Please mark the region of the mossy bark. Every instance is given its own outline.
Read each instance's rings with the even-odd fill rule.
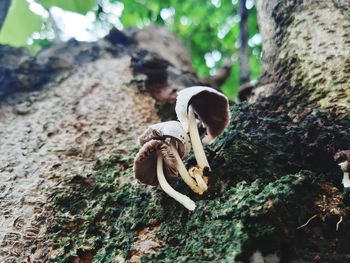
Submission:
[[[278,110],[282,108],[288,110],[289,115],[299,119],[317,109],[332,115],[332,118],[349,119],[350,111],[350,91],[349,87],[350,61],[349,57],[350,47],[350,5],[348,1],[304,1],[300,0],[288,1],[268,1],[258,0],[257,5],[261,27],[264,39],[264,67],[268,77],[263,80],[267,83],[273,83],[272,96],[269,100],[269,110]]]
[[[133,160],[138,148],[131,142],[127,150],[116,145],[115,153],[96,161],[94,172],[62,178],[57,188],[53,188],[48,202],[50,209],[50,222],[47,234],[50,260],[54,262],[90,261],[99,262],[250,262],[313,262],[346,262],[350,252],[348,212],[350,200],[348,192],[341,184],[342,173],[333,158],[334,154],[340,150],[350,149],[349,79],[348,58],[350,53],[349,18],[349,4],[345,1],[256,1],[265,44],[270,43],[274,48],[264,46],[265,75],[260,83],[269,87],[268,96],[257,96],[254,103],[244,103],[231,106],[232,119],[225,133],[206,149],[212,169],[209,179],[209,189],[204,196],[196,196],[179,180],[171,185],[196,201],[197,209],[193,212],[188,211],[157,188],[141,186],[134,182],[132,168]],[[172,93],[170,88],[197,82],[192,74],[181,76],[177,67],[173,67],[152,53],[142,51],[133,54],[133,72],[145,74],[149,79],[135,77],[133,82],[159,99],[166,97],[160,109],[164,119],[174,114],[164,106],[172,103]],[[187,159],[188,167],[195,162],[193,156]],[[154,70],[149,70],[141,65],[154,66]]]
[[[268,96],[258,96],[255,103],[235,105],[231,109],[232,119],[228,129],[216,142],[206,149],[212,169],[209,179],[209,190],[204,196],[197,196],[189,191],[182,182],[173,183],[178,190],[189,195],[199,205],[195,212],[189,212],[158,189],[138,186],[133,182],[122,184],[118,183],[121,177],[132,177],[132,156],[125,162],[125,155],[114,158],[113,165],[100,165],[88,185],[69,181],[64,191],[55,193],[56,225],[51,229],[53,238],[61,248],[60,259],[66,261],[84,251],[95,251],[94,262],[120,261],[124,260],[150,262],[249,262],[274,262],[345,262],[350,252],[348,233],[349,229],[349,196],[341,183],[342,173],[333,158],[335,152],[350,148],[349,59],[350,50],[349,19],[349,4],[345,1],[256,1],[261,24],[268,20],[268,28],[262,27],[265,43],[271,43],[275,48],[265,48],[265,72],[262,84],[269,84]],[[73,198],[84,201],[79,208],[68,202]],[[79,219],[71,233],[61,230]],[[151,243],[147,249],[143,249],[141,244],[147,240]],[[188,166],[194,163],[194,157],[187,159]],[[62,216],[69,211],[69,216]]]

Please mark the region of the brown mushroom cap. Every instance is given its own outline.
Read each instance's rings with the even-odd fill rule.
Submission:
[[[168,121],[166,122],[159,123],[149,126],[148,128],[138,139],[140,145],[142,146],[149,141],[154,139],[157,140],[163,140],[167,138],[174,139],[177,143],[177,148],[180,158],[184,158],[189,154],[191,145],[189,137],[183,129],[181,125],[178,121]]]
[[[203,123],[207,129],[208,134],[215,138],[221,134],[224,130],[228,124],[229,120],[228,105],[227,99],[221,96],[212,95],[215,93],[206,91],[202,91],[202,92],[192,97],[189,104],[192,105],[195,112],[200,118]]]
[[[159,184],[157,177],[157,158],[158,154],[162,154],[164,165],[164,175],[169,179],[173,179],[178,175],[177,168],[177,163],[175,157],[172,152],[169,145],[165,142],[160,140],[151,140],[146,142],[135,157],[133,169],[135,178],[139,180],[142,183],[155,186]]]
[[[160,131],[152,128],[152,126],[149,126],[138,138],[138,142],[140,146],[142,146],[146,143],[154,139],[161,139],[159,138],[163,137],[163,133]]]
[[[213,89],[208,87],[196,86],[181,90],[178,94],[175,110],[178,118],[181,123],[186,131],[188,130],[188,123],[187,118],[188,107],[191,105],[193,109],[197,116],[201,121],[207,129],[207,133],[213,138],[215,138],[221,134],[227,126],[230,118],[229,105],[227,97]]]
[[[341,162],[345,165],[342,166],[342,170],[345,172],[350,172],[350,150],[346,150],[338,152],[334,155],[334,160],[337,162]]]

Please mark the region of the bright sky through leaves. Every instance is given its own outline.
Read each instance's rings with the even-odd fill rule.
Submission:
[[[175,33],[190,50],[193,64],[198,74],[204,76],[215,73],[225,59],[231,59],[234,64],[229,78],[222,88],[225,93],[232,98],[235,98],[239,87],[238,82],[239,76],[238,59],[238,49],[240,45],[238,38],[240,17],[238,13],[238,0],[229,1],[217,0],[196,1],[154,0],[143,1],[127,0],[12,0],[12,4],[4,25],[0,34],[0,43],[16,46],[23,46],[28,45],[33,52],[37,52],[43,47],[51,44],[54,38],[65,41],[73,37],[80,41],[94,41],[105,36],[113,26],[119,29],[131,27],[142,27],[153,24],[161,26],[166,26]],[[253,79],[258,77],[260,69],[261,37],[257,29],[256,13],[253,0],[246,0],[246,6],[250,13],[248,21],[249,32],[250,64]]]

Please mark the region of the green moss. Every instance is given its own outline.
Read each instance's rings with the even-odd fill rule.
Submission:
[[[216,180],[211,183],[220,185],[235,184],[243,180],[251,182],[259,178],[269,181],[275,180],[286,174],[293,174],[298,172],[302,169],[310,170],[321,176],[319,180],[330,180],[334,183],[339,183],[341,178],[333,176],[340,171],[332,156],[338,151],[350,147],[350,132],[348,128],[348,120],[338,121],[331,121],[324,112],[315,111],[297,123],[289,116],[288,111],[273,112],[262,108],[258,109],[245,105],[238,105],[231,108],[232,120],[229,127],[235,127],[227,130],[206,152],[211,156],[211,163],[215,176],[219,176],[221,180]]]
[[[150,187],[140,191],[137,185],[128,183],[131,179],[132,173],[131,166],[134,154],[129,155],[116,155],[107,161],[98,163],[97,168],[101,168],[95,174],[86,178],[77,176],[66,181],[63,187],[56,190],[51,199],[54,204],[55,210],[54,212],[55,216],[52,221],[51,236],[55,243],[54,248],[59,248],[60,253],[55,261],[70,262],[72,258],[77,256],[79,251],[91,251],[98,250],[95,258],[102,262],[114,262],[118,252],[123,257],[127,257],[129,251],[131,251],[135,235],[134,230],[138,227],[151,224],[151,218],[157,217],[160,207],[158,198],[153,198],[154,192]]]
[[[198,208],[193,214],[185,211],[179,215],[179,209],[170,209],[172,201],[168,199],[167,216],[158,234],[159,239],[165,241],[166,245],[156,254],[150,255],[144,258],[144,262],[159,262],[163,260],[170,262],[201,262],[205,261],[220,262],[246,261],[249,256],[256,249],[264,249],[264,244],[252,244],[253,240],[257,240],[271,237],[283,232],[284,224],[280,222],[289,205],[295,205],[288,200],[296,199],[304,187],[311,182],[312,174],[308,172],[303,172],[298,174],[285,176],[275,182],[266,185],[260,180],[255,180],[252,184],[245,182],[241,182],[215,198],[203,200],[197,200]],[[272,246],[277,250],[286,235],[280,235]],[[272,209],[271,203],[276,204]]]
[[[331,235],[322,236],[322,243],[317,232],[308,232],[303,229],[297,231],[297,227],[303,224],[314,214],[322,214],[315,203],[316,198],[321,194],[337,200],[336,207],[343,208],[342,200],[331,197],[334,193],[321,193],[319,185],[326,183],[340,187],[341,175],[339,168],[333,160],[333,153],[349,144],[349,130],[340,128],[346,123],[328,121],[326,116],[319,112],[315,112],[296,125],[287,113],[253,109],[245,105],[232,107],[232,117],[231,128],[212,145],[206,149],[213,170],[209,177],[209,191],[202,196],[195,195],[180,181],[172,183],[175,188],[194,199],[198,208],[193,212],[188,211],[158,188],[140,186],[133,180],[132,169],[133,160],[138,148],[130,152],[120,152],[112,156],[108,160],[97,162],[95,173],[87,177],[75,177],[65,181],[60,188],[55,189],[50,200],[54,208],[50,231],[54,250],[59,251],[54,262],[71,262],[73,258],[84,252],[94,251],[94,262],[117,262],[120,258],[129,259],[135,252],[134,246],[138,232],[146,227],[157,227],[157,237],[162,245],[155,253],[142,256],[142,262],[196,262],[209,261],[218,262],[247,261],[254,251],[259,250],[265,253],[276,253],[284,260],[296,257],[297,253],[304,258],[304,251],[309,256],[315,253],[347,250],[333,243],[345,236],[347,223],[344,218],[344,225],[337,236]],[[321,227],[329,224],[332,232],[339,217],[329,211],[324,222],[317,220]],[[189,165],[194,162],[192,156],[186,161]]]
[[[56,193],[54,199],[56,211],[55,225],[51,230],[53,239],[61,251],[55,262],[69,262],[81,251],[89,251],[98,250],[94,258],[94,262],[115,262],[117,255],[127,259],[131,256],[136,236],[136,231],[146,226],[153,226],[155,221],[161,226],[157,234],[158,239],[164,242],[164,246],[155,254],[145,256],[142,262],[190,262],[207,261],[232,262],[233,258],[239,259],[248,255],[256,245],[252,246],[248,241],[252,239],[265,238],[282,231],[282,226],[279,222],[281,215],[272,220],[269,215],[273,218],[277,212],[270,208],[271,203],[284,203],[281,207],[288,206],[289,200],[297,197],[301,190],[300,186],[312,178],[311,173],[305,172],[295,175],[285,176],[275,182],[266,185],[260,180],[255,180],[252,184],[241,182],[216,198],[197,200],[198,209],[193,213],[189,212],[176,202],[161,192],[151,188],[141,188],[132,183],[120,183],[120,176],[131,176],[129,168],[122,171],[117,168],[106,168],[101,172],[97,172],[88,183],[84,180],[71,180],[64,192]],[[176,183],[176,187],[184,187],[180,183]],[[261,228],[262,222],[266,226]]]

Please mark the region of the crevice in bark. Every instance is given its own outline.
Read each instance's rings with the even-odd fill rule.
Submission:
[[[174,108],[177,92],[186,87],[200,84],[195,75],[189,72],[184,72],[180,69],[178,69],[168,61],[158,55],[158,54],[141,49],[132,54],[131,65],[135,78],[134,83],[138,85],[141,89],[144,88],[157,102],[157,108],[162,120],[176,119]]]

